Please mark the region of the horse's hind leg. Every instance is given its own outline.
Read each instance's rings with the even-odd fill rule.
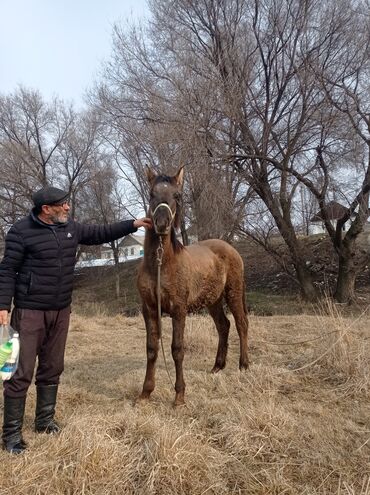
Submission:
[[[184,333],[185,321],[186,313],[182,314],[180,311],[172,318],[173,334],[172,343],[171,347],[173,359],[175,364],[176,373],[176,377],[175,388],[176,393],[174,405],[179,406],[184,404],[185,384],[183,373],[184,345]]]
[[[217,352],[214,366],[211,373],[216,373],[225,367],[227,354],[229,330],[230,326],[230,322],[223,311],[222,298],[214,304],[208,308],[211,315],[214,321],[219,335],[219,339]]]
[[[158,326],[157,313],[149,308],[144,303],[143,308],[143,313],[146,329],[146,341],[147,363],[146,373],[143,386],[142,392],[139,399],[149,399],[150,395],[154,389],[155,385],[155,364],[158,356],[159,340],[159,331]]]
[[[239,369],[248,369],[248,343],[247,339],[248,335],[248,320],[244,297],[244,284],[242,283],[237,283],[232,287],[227,287],[225,293],[227,304],[234,317],[237,330],[240,342],[240,352]]]

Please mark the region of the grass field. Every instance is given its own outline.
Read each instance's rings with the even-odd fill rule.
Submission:
[[[174,395],[161,353],[158,360],[157,385],[150,402],[136,405],[145,373],[145,331],[142,317],[105,316],[85,317],[73,314],[66,356],[66,367],[61,384],[57,418],[64,428],[58,437],[32,433],[35,392],[32,386],[27,404],[24,433],[29,449],[25,455],[13,456],[1,451],[0,495],[61,495],[182,494],[186,495],[223,494],[323,494],[370,495],[370,344],[368,311],[355,318],[341,317],[335,307],[328,305],[315,315],[250,317],[250,370],[241,374],[238,370],[238,341],[235,329],[231,329],[228,364],[225,370],[215,376],[209,373],[214,361],[217,340],[211,319],[201,316],[188,317],[186,331],[185,379],[187,384],[186,406],[174,409],[172,405]],[[164,345],[172,381],[174,372],[170,349],[170,319],[164,318]]]

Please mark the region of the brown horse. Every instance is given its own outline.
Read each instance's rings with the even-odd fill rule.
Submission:
[[[147,340],[147,366],[141,399],[148,399],[155,386],[155,364],[157,360],[160,334],[157,307],[157,271],[158,247],[162,238],[163,252],[160,279],[161,308],[163,312],[167,313],[172,317],[173,335],[171,348],[176,370],[175,395],[175,405],[184,404],[185,383],[183,376],[184,341],[184,332],[186,313],[207,307],[215,323],[219,336],[218,347],[214,366],[211,372],[217,372],[225,367],[230,323],[223,310],[223,297],[233,315],[240,340],[240,352],[239,369],[248,368],[247,345],[248,322],[244,296],[244,287],[243,262],[237,251],[224,241],[215,239],[203,241],[185,248],[176,238],[175,231],[179,224],[179,208],[183,178],[183,168],[174,176],[157,175],[148,167],[147,174],[150,185],[150,201],[148,214],[152,218],[154,229],[146,231],[144,246],[144,258],[139,270],[138,287],[142,300]]]

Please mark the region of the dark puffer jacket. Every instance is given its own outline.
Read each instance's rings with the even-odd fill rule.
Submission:
[[[112,241],[136,231],[132,220],[106,225],[95,225],[81,224],[71,220],[64,224],[56,226],[48,226],[42,222],[32,213],[14,224],[7,234],[4,257],[0,265],[0,309],[10,309],[13,296],[15,306],[19,308],[45,310],[56,310],[66,308],[71,302],[73,285],[74,269],[78,244],[96,245]]]

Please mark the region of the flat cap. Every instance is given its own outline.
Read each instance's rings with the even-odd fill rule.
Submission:
[[[35,192],[32,197],[35,206],[40,207],[43,205],[61,204],[66,201],[68,201],[69,193],[63,190],[51,186],[47,186]]]

